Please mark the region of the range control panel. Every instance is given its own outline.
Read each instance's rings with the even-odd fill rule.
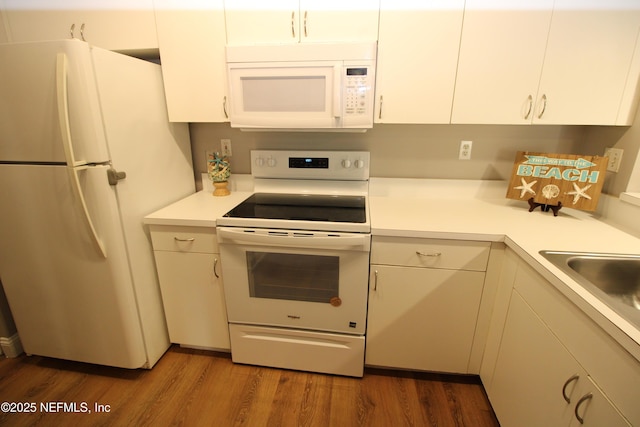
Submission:
[[[256,150],[251,152],[252,170],[252,175],[257,178],[304,179],[339,180],[356,180],[361,181],[369,179],[369,167],[370,153],[361,151],[302,151]]]

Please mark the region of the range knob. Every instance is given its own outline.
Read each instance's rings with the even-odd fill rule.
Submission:
[[[342,162],[342,166],[345,168],[350,168],[352,164],[351,160],[345,159]]]
[[[270,167],[275,167],[277,162],[275,158],[271,157],[270,156],[267,160],[267,165]]]
[[[355,161],[355,167],[359,169],[364,167],[365,165],[365,161],[360,159]]]
[[[264,165],[264,159],[260,157],[257,157],[255,160],[255,165],[259,167],[265,166]]]

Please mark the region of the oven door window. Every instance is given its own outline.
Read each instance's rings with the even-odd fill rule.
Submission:
[[[251,297],[326,303],[331,303],[333,298],[339,297],[339,270],[340,258],[336,256],[310,255],[278,253],[256,252],[249,251],[246,253],[249,284],[249,292]]]

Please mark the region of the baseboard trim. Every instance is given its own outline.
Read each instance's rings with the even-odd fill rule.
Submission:
[[[18,356],[23,353],[23,350],[21,342],[19,338],[18,333],[16,333],[10,337],[0,337],[0,348],[5,355],[9,358],[14,358]]]

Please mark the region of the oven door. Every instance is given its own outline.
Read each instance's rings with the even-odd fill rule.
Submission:
[[[361,335],[365,333],[370,244],[370,234],[315,232],[269,229],[218,227],[217,232],[221,256],[229,323],[276,326]]]

